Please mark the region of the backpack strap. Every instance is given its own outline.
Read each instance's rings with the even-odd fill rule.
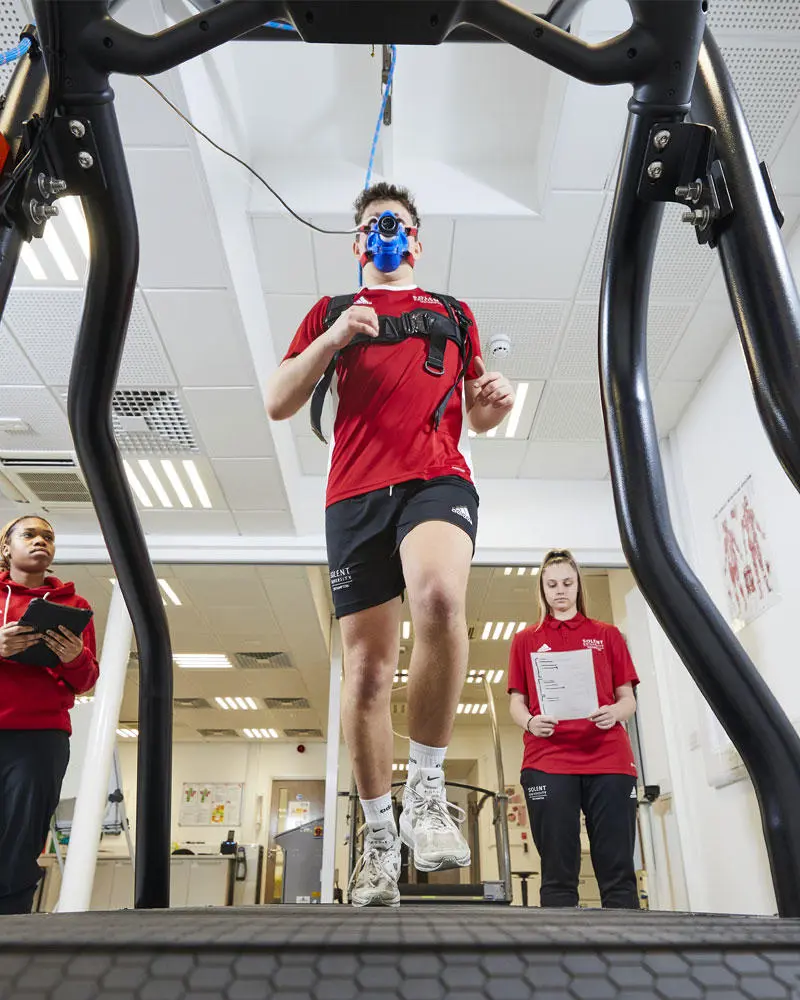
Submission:
[[[434,293],[428,293],[443,304],[452,323],[458,328],[461,335],[459,343],[462,365],[454,383],[447,392],[434,412],[433,417],[434,428],[438,430],[442,418],[452,395],[465,376],[473,355],[471,339],[469,335],[469,329],[473,322],[466,315],[460,302],[452,296]],[[431,373],[436,374],[444,374],[444,352],[447,337],[440,337],[436,347],[441,352],[440,371]],[[426,371],[430,371],[431,355],[434,350],[434,337],[432,336],[427,360],[425,365]],[[438,352],[433,360],[435,365],[439,358]]]
[[[321,421],[325,398],[330,387],[336,370],[336,366],[341,352],[337,351],[329,363],[313,391],[310,403],[310,421],[313,432],[322,443],[327,444],[327,440],[322,432]],[[328,330],[333,324],[354,302],[357,292],[331,297],[323,321],[323,332]]]

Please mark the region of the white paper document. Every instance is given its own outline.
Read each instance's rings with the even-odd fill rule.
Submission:
[[[531,653],[533,672],[541,713],[562,720],[586,719],[598,710],[599,706],[592,650],[591,649],[561,652]]]

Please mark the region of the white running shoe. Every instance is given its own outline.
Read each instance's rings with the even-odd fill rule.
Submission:
[[[396,907],[400,905],[400,895],[397,883],[401,868],[401,846],[399,838],[392,828],[387,826],[379,829],[368,829],[364,839],[363,852],[355,868],[348,887],[348,901],[355,906],[385,906]]]
[[[402,812],[400,816],[400,838],[413,853],[415,868],[420,871],[429,872],[470,866],[471,860],[470,849],[459,828],[465,817],[464,810],[446,801],[444,774],[441,768],[420,768],[410,776],[404,791]]]

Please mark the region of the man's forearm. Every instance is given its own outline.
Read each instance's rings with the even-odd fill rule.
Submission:
[[[284,420],[294,415],[309,399],[315,386],[325,371],[337,351],[324,334],[314,340],[300,355],[283,362],[268,380],[266,387],[266,404],[268,416],[273,420]]]
[[[626,722],[635,714],[636,708],[636,700],[633,694],[627,694],[617,700],[615,706],[621,722]]]

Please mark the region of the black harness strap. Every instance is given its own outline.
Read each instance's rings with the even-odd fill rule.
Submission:
[[[470,323],[457,299],[447,295],[426,293],[443,303],[447,316],[431,310],[420,309],[405,313],[399,317],[379,316],[379,336],[375,338],[360,334],[353,338],[348,347],[366,343],[377,344],[397,343],[412,336],[428,338],[428,351],[424,367],[432,376],[442,376],[445,371],[445,355],[447,340],[457,343],[462,360],[462,365],[456,380],[436,409],[433,415],[434,426],[437,430],[450,398],[465,374],[472,356],[471,342],[468,333]],[[321,421],[325,398],[331,385],[341,351],[334,355],[313,391],[310,404],[311,428],[322,443],[327,443],[321,429]],[[324,321],[324,330],[329,329],[342,313],[353,304],[356,294],[335,296],[330,300]]]

